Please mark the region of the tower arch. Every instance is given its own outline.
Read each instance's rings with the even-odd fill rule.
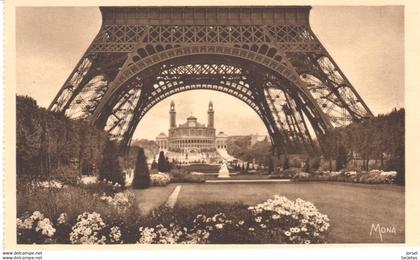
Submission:
[[[372,116],[369,109],[311,30],[309,23],[310,6],[265,7],[161,7],[157,8],[135,7],[100,7],[103,21],[100,31],[49,107],[50,110],[65,113],[71,117],[89,120],[94,125],[104,129],[121,141],[122,146],[128,145],[135,127],[147,111],[160,100],[176,93],[196,88],[209,88],[235,96],[245,102],[258,113],[266,125],[274,146],[285,153],[293,144],[302,146],[306,151],[311,150],[313,138],[307,129],[311,127],[316,136],[323,135],[330,127],[340,126]]]

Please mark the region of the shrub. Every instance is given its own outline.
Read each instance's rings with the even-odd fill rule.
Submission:
[[[162,151],[160,151],[158,159],[158,163],[157,168],[159,172],[168,172],[168,167],[166,157],[164,156],[164,152]]]
[[[239,204],[230,205],[215,203],[205,204],[187,208],[175,207],[175,209],[161,208],[155,211],[153,215],[144,220],[139,235],[139,243],[212,243],[216,244],[247,243],[325,243],[330,221],[327,216],[320,213],[312,203],[298,199],[291,201],[284,197],[276,196],[261,204],[251,207]]]
[[[274,162],[272,158],[270,156],[267,163],[268,165],[268,173],[269,175],[273,174],[274,170]]]
[[[320,213],[312,203],[305,201],[299,198],[294,201],[289,200],[285,197],[281,197],[277,195],[272,199],[270,199],[265,202],[249,208],[253,215],[256,227],[267,230],[267,232],[272,234],[275,238],[287,243],[321,243],[326,241],[326,232],[330,226],[328,216]]]
[[[292,178],[294,177],[296,173],[300,172],[300,170],[296,168],[287,168],[289,169],[282,170],[278,172],[277,173],[276,175],[268,177],[271,179],[285,179]]]
[[[157,163],[154,158],[151,164],[151,169],[157,169]]]
[[[312,157],[309,161],[309,166],[311,170],[318,170],[320,168],[321,162],[321,158],[318,156],[314,156],[316,157]]]
[[[43,214],[38,211],[34,211],[31,216],[24,215],[17,219],[17,237],[18,243],[22,244],[43,243],[47,243],[52,242],[52,238],[57,230],[53,226],[49,218],[45,218]]]
[[[142,189],[147,188],[150,186],[151,180],[148,167],[147,165],[147,161],[145,156],[143,148],[140,148],[138,152],[138,153],[135,170],[134,173],[134,178],[132,183],[132,187],[136,189]]]
[[[95,212],[91,213],[92,214],[85,212],[78,216],[76,224],[72,227],[72,231],[70,234],[70,242],[73,244],[105,244],[106,240],[106,237],[104,232],[105,224],[99,214]]]
[[[289,160],[287,156],[286,156],[283,163],[283,169],[285,170],[289,168]]]
[[[84,183],[80,183],[78,186],[84,190],[93,193],[103,194],[112,195],[123,190],[123,186],[117,183],[113,183],[109,181],[99,181],[101,182],[82,184]]]
[[[116,182],[121,185],[125,185],[124,176],[120,164],[118,160],[118,156],[119,152],[117,144],[113,141],[107,141],[103,153],[103,157],[99,172],[99,176],[101,180],[106,180],[110,181],[114,183]]]
[[[72,120],[60,113],[54,113],[38,106],[35,100],[26,96],[16,96],[16,174],[21,175],[44,176],[55,176],[63,173],[76,176],[82,173],[94,174],[94,165],[100,165],[104,144],[108,137],[106,131],[89,126],[87,122],[80,120]]]
[[[154,186],[165,186],[169,184],[171,180],[170,176],[168,174],[164,173],[159,173],[155,174],[152,174],[150,177],[151,181],[151,185]]]
[[[389,160],[386,167],[388,171],[396,171],[397,173],[396,179],[396,183],[400,185],[405,185],[405,166],[404,157],[399,157],[397,158],[393,158]]]
[[[373,170],[369,172],[358,172],[354,171],[340,172],[333,172],[327,171],[313,172],[312,174],[304,173],[299,173],[294,176],[293,180],[298,181],[329,181],[348,182],[355,183],[378,184],[391,184],[395,183],[397,172],[385,172],[377,170]]]
[[[17,216],[28,216],[30,213],[38,211],[55,223],[62,213],[66,214],[67,223],[74,223],[79,215],[85,212],[96,212],[100,214],[107,223],[121,226],[124,222],[124,226],[131,227],[137,225],[139,210],[135,197],[128,194],[123,196],[128,198],[129,203],[124,204],[124,211],[127,214],[121,214],[122,210],[106,201],[102,200],[100,194],[104,194],[105,189],[108,189],[105,195],[110,196],[119,203],[126,200],[121,195],[115,196],[122,188],[114,189],[112,185],[101,183],[80,186],[69,186],[66,188],[45,188],[41,189],[24,183],[18,186],[17,195]],[[69,243],[68,231],[67,236],[62,239],[67,240],[61,243]],[[58,232],[61,229],[54,225]],[[98,192],[97,188],[101,189]]]
[[[347,153],[344,146],[343,145],[339,145],[337,153],[336,162],[336,170],[339,171],[345,168],[347,161]]]

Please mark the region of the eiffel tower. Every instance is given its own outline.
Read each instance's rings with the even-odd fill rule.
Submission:
[[[138,123],[151,108],[165,98],[181,92],[196,89],[216,90],[233,96],[249,105],[257,114],[265,125],[276,153],[300,152],[313,152],[317,149],[316,140],[330,129],[371,117],[372,113],[313,32],[309,24],[310,6],[278,6],[266,7],[254,6],[250,7],[101,7],[102,25],[99,32],[50,105],[49,110],[64,113],[71,118],[86,119],[93,125],[106,131],[124,147],[128,146]]]

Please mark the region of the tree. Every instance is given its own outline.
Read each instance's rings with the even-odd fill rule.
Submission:
[[[244,163],[242,163],[241,170],[241,174],[245,174],[245,168]]]
[[[153,159],[153,161],[151,165],[151,169],[154,170],[152,169],[157,169],[157,163],[155,159]]]
[[[274,168],[274,162],[272,158],[273,157],[269,157],[267,164],[268,162],[268,173],[269,175],[273,174]]]
[[[157,167],[159,172],[168,172],[167,164],[166,159],[164,155],[164,152],[162,151],[160,151],[158,160],[158,164]]]
[[[336,171],[339,171],[345,168],[347,161],[347,154],[344,146],[343,145],[339,145],[337,150],[336,165]]]
[[[106,143],[103,153],[102,161],[100,167],[99,174],[101,179],[105,179],[114,183],[116,182],[123,186],[124,184],[124,177],[118,158],[118,145],[114,141],[108,140]]]
[[[306,157],[305,162],[304,160],[304,164],[303,171],[306,172],[310,172],[311,168],[310,165],[310,161],[309,157]]]
[[[171,163],[170,162],[168,157],[165,158],[166,164],[166,168],[167,172],[170,172],[172,168],[173,168]]]
[[[289,164],[289,160],[287,156],[286,155],[283,163],[283,169],[285,170],[289,168],[290,167]]]
[[[150,175],[149,170],[147,165],[147,161],[144,150],[143,148],[140,148],[138,152],[134,174],[134,178],[133,180],[132,187],[135,189],[144,189],[149,187],[150,185]]]

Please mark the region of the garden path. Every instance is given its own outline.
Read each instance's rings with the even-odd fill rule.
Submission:
[[[141,190],[132,189],[131,191],[135,194],[137,202],[138,202],[141,214],[146,215],[150,213],[154,209],[164,204],[177,185],[175,184],[170,184],[166,186],[154,186],[147,189]]]

